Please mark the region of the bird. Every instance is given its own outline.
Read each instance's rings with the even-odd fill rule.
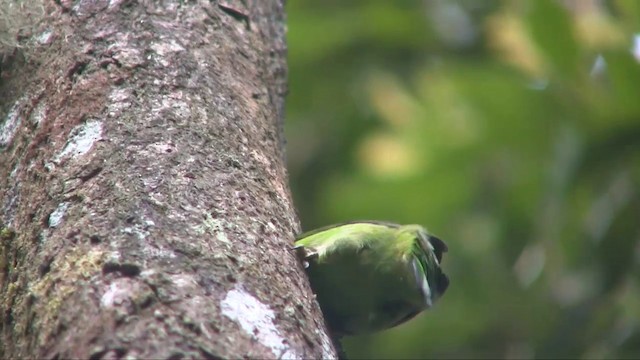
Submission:
[[[428,232],[423,226],[414,224],[402,225],[388,222],[367,220],[334,224],[298,235],[293,248],[303,265],[329,328],[335,336],[368,334],[388,329],[404,323],[432,306],[445,292],[449,285],[449,280],[440,267],[443,255],[449,249],[442,240]]]

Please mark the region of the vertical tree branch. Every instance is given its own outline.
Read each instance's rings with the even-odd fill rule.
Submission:
[[[333,357],[333,348],[325,333],[321,315],[297,261],[288,249],[299,227],[287,185],[281,128],[286,84],[283,4],[278,0],[227,3],[248,16],[240,21],[212,1],[83,1],[46,2],[46,17],[30,37],[35,43],[26,61],[15,61],[2,68],[0,138],[0,220],[5,228],[0,253],[0,357],[99,358],[131,356],[144,358],[185,357],[212,358]]]

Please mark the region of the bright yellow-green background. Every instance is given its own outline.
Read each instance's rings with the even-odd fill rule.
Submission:
[[[640,1],[540,0],[520,1],[288,0],[290,87],[287,112],[288,159],[294,196],[305,229],[347,220],[375,219],[422,224],[447,242],[450,250],[443,263],[452,285],[436,307],[403,326],[371,336],[344,339],[347,354],[352,358],[457,358],[464,357],[531,358],[560,357],[599,358],[640,357],[640,196],[640,63],[631,52],[634,34],[640,31]]]

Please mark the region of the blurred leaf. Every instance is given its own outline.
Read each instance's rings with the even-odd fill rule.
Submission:
[[[531,8],[528,17],[529,27],[534,40],[540,47],[547,57],[547,62],[553,66],[558,72],[557,76],[575,78],[580,68],[578,48],[568,14],[560,2],[553,0],[536,0],[527,2]]]
[[[609,77],[611,81],[610,100],[610,107],[607,109],[610,115],[606,120],[610,122],[614,121],[619,123],[626,122],[638,123],[637,117],[640,112],[640,103],[638,100],[640,96],[640,64],[630,55],[628,51],[609,52],[605,55]]]
[[[380,334],[344,339],[349,358],[638,358],[640,354],[640,308],[637,300],[640,290],[640,235],[637,221],[640,205],[640,65],[630,50],[640,17],[639,1],[468,1],[302,0],[289,3],[290,85],[287,114],[289,170],[296,205],[305,228],[358,219],[378,219],[406,223],[420,223],[446,241],[450,250],[442,264],[452,285],[435,307],[410,322]]]

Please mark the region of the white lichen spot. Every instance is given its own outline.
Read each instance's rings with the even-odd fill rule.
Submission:
[[[44,246],[47,242],[49,237],[49,231],[48,229],[44,229],[38,236],[38,240],[40,244],[40,246]]]
[[[188,103],[184,101],[180,100],[173,100],[170,104],[176,116],[183,118],[190,117],[191,113]]]
[[[32,112],[29,118],[30,122],[37,127],[42,123],[46,116],[46,106],[44,102],[39,102],[38,104]]]
[[[143,250],[144,254],[155,258],[174,259],[177,257],[176,253],[169,249],[165,249],[152,247],[148,247]]]
[[[227,236],[225,232],[219,231],[221,232],[217,232],[216,235],[217,240],[221,242],[226,244],[230,244],[230,241]]]
[[[153,314],[155,318],[160,319],[164,319],[166,317],[164,313],[158,309],[156,309]]]
[[[51,162],[45,162],[44,165],[45,170],[49,171],[47,172],[53,172],[51,171],[55,170],[55,165]]]
[[[108,46],[107,50],[111,53],[113,58],[119,62],[124,68],[134,68],[145,63],[145,60],[140,49],[135,45],[133,40],[134,36],[127,33],[119,33],[115,35],[115,40]]]
[[[121,115],[123,111],[131,107],[133,100],[133,91],[130,89],[118,89],[113,90],[109,95],[109,103],[108,107],[107,112],[110,117],[117,117]]]
[[[225,297],[221,302],[221,306],[222,314],[239,324],[242,329],[250,336],[272,351],[275,357],[282,359],[300,359],[301,357],[292,349],[287,345],[287,341],[281,334],[274,324],[275,314],[269,307],[261,302],[237,284],[236,287],[227,293]]]
[[[174,285],[178,288],[194,288],[197,286],[197,282],[195,278],[193,276],[189,275],[180,274],[178,275],[171,275],[170,277]]]
[[[119,251],[111,251],[108,255],[108,261],[116,263],[120,261],[121,257],[121,255]]]
[[[232,244],[224,231],[224,225],[222,221],[214,218],[208,213],[206,213],[205,218],[202,224],[196,228],[196,231],[201,234],[208,232],[216,237],[218,241],[227,244]]]
[[[158,42],[151,45],[151,49],[158,55],[157,60],[164,66],[168,66],[169,62],[166,58],[168,54],[185,51],[185,49],[174,40],[170,40],[169,42],[164,42],[160,43]]]
[[[11,172],[9,176],[10,179],[15,179],[15,178],[17,175],[20,168],[20,164],[18,163]]]
[[[276,232],[278,231],[277,226],[276,228],[275,224],[270,221],[268,221],[267,224],[268,227],[271,231]]]
[[[136,238],[140,240],[144,240],[148,237],[150,233],[147,230],[143,229],[139,226],[135,226],[133,227],[126,227],[121,230],[123,233],[135,236]]]
[[[158,246],[154,244],[150,243],[146,241],[151,233],[147,230],[153,225],[148,225],[151,224],[156,225],[150,220],[143,220],[143,224],[137,224],[133,226],[125,227],[121,229],[122,233],[130,235],[136,238],[144,246],[143,251],[147,256],[155,258],[176,258],[177,256],[173,250]]]
[[[43,45],[49,44],[51,41],[53,37],[53,32],[51,29],[47,29],[38,35],[36,39],[37,42]]]
[[[109,95],[109,99],[111,103],[118,103],[127,102],[131,100],[132,100],[133,95],[133,91],[131,89],[125,88],[115,88]],[[109,106],[113,105],[114,104],[109,104]]]
[[[69,204],[69,202],[63,202],[58,205],[58,206],[49,216],[49,227],[55,228],[56,227],[61,224],[64,216],[68,208]]]
[[[21,118],[19,114],[20,110],[20,100],[12,106],[0,127],[0,148],[6,147],[10,144],[18,129],[21,122]]]
[[[151,144],[150,147],[154,149],[157,152],[163,154],[170,153],[174,151],[175,147],[173,143],[166,143],[156,142],[158,143]]]
[[[151,111],[148,114],[148,120],[153,121],[157,119],[165,119],[170,113],[180,119],[186,119],[191,116],[191,110],[189,106],[189,102],[184,100],[185,97],[181,91],[177,91],[170,94],[151,99],[150,103],[151,107]]]
[[[128,289],[121,287],[117,282],[113,282],[115,283],[110,284],[108,289],[103,295],[100,300],[101,307],[108,308],[122,304],[130,296]]]
[[[124,1],[125,0],[110,0],[108,5],[108,9],[110,10],[121,5]]]
[[[77,157],[86,154],[98,140],[102,139],[102,122],[94,120],[93,121],[89,121],[77,126],[71,131],[70,136],[65,147],[62,152],[55,157],[54,162],[59,163],[64,158],[68,156]]]
[[[121,230],[121,231],[126,234],[134,234],[134,229],[131,227],[126,227]]]

